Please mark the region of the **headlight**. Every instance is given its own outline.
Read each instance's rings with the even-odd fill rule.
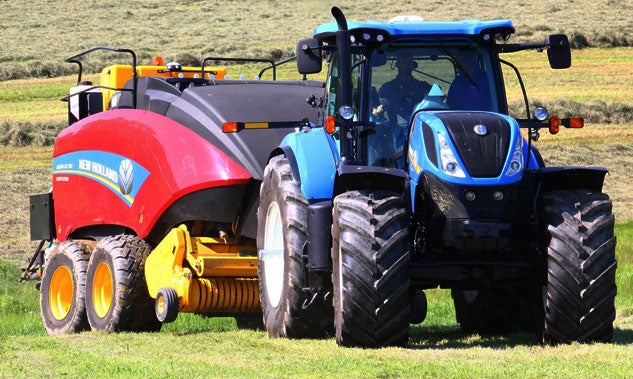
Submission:
[[[441,166],[443,170],[446,174],[454,177],[465,178],[466,176],[464,171],[459,164],[453,151],[445,138],[440,134],[438,134],[438,140],[440,148],[440,152]]]
[[[544,107],[536,107],[534,111],[534,116],[538,121],[542,121],[546,120],[549,116],[547,109]]]
[[[346,120],[349,120],[353,118],[354,114],[353,108],[349,106],[343,106],[339,109],[339,113],[342,118]]]
[[[503,192],[499,190],[493,192],[493,196],[492,196],[495,201],[502,201],[504,198],[505,197]]]
[[[512,154],[512,158],[508,169],[505,176],[514,176],[518,174],[523,168],[524,162],[523,151],[523,137],[519,136],[513,150]]]
[[[468,202],[472,202],[476,200],[476,196],[475,192],[469,190],[465,192],[464,193],[464,197]]]

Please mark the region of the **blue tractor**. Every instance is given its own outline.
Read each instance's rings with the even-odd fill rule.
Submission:
[[[264,172],[258,212],[258,266],[260,297],[266,330],[271,337],[316,338],[335,334],[338,345],[366,347],[403,346],[408,342],[410,324],[422,322],[426,316],[425,290],[439,287],[451,290],[457,321],[466,333],[497,333],[519,331],[534,333],[545,343],[570,343],[576,341],[610,341],[613,332],[616,264],[612,202],[602,190],[606,169],[598,167],[546,167],[534,144],[541,128],[582,127],[583,119],[551,117],[542,106],[531,111],[518,68],[501,58],[502,54],[526,50],[546,51],[552,69],[564,69],[571,65],[570,46],[566,35],[551,35],[539,43],[507,43],[515,29],[510,20],[445,22],[429,22],[413,17],[396,18],[388,22],[349,22],[338,8],[331,9],[336,21],[315,27],[313,38],[298,41],[297,62],[301,74],[320,73],[324,59],[329,65],[324,93],[308,97],[307,101],[319,111],[318,122],[286,136],[270,158]],[[503,71],[516,74],[525,100],[525,118],[509,116]]]

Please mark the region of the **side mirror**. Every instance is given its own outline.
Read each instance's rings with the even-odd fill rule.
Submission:
[[[322,69],[322,56],[321,41],[314,39],[305,39],[298,41],[296,51],[298,72],[302,75],[319,73]]]
[[[571,53],[569,41],[567,36],[563,34],[557,34],[553,35],[549,35],[546,39],[545,43],[549,46],[547,53],[551,69],[565,69],[571,67]]]

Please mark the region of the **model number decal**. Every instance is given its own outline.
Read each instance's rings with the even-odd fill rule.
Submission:
[[[53,160],[53,175],[76,175],[86,177],[96,181],[100,183],[113,192],[129,206],[133,204],[135,196],[149,174],[147,170],[139,164],[129,158],[115,154],[101,151],[89,150],[63,154]]]

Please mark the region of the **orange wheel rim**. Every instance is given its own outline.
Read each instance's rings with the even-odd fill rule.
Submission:
[[[69,269],[62,265],[55,270],[51,278],[49,294],[49,304],[51,311],[53,317],[58,320],[62,320],[67,317],[73,304],[74,292],[72,275]]]
[[[109,312],[112,302],[113,291],[112,278],[112,274],[109,267],[106,263],[100,263],[95,270],[92,292],[93,298],[93,307],[96,313],[100,318],[104,318]]]

